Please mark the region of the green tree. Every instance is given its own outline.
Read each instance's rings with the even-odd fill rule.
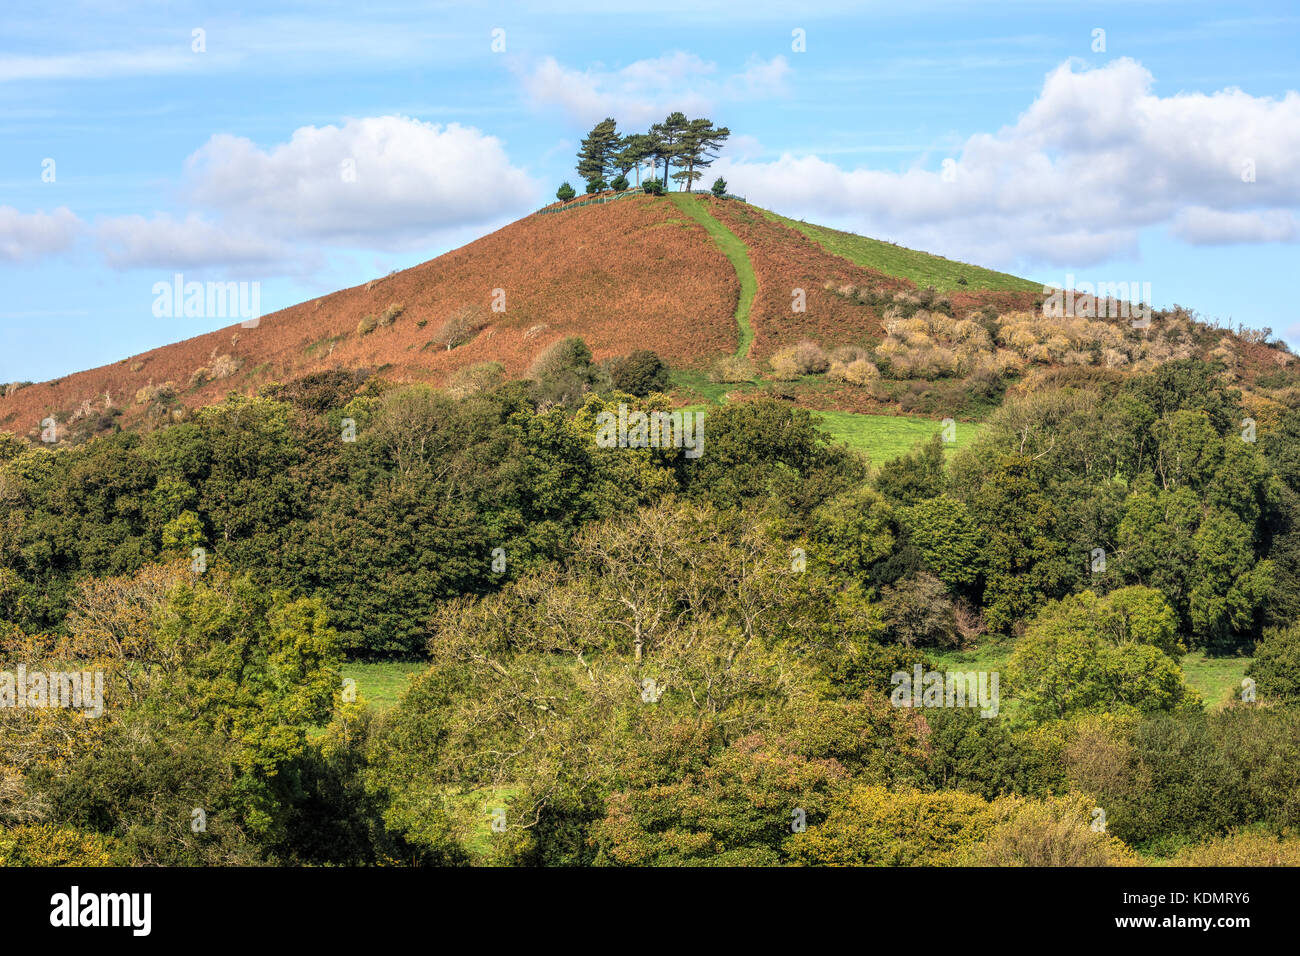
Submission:
[[[616,128],[616,121],[612,118],[608,117],[595,125],[589,134],[581,141],[577,159],[577,172],[583,181],[590,183],[603,181],[607,173],[612,172],[614,159],[621,145],[621,140]],[[589,192],[598,191],[588,188]]]
[[[1260,700],[1290,703],[1300,702],[1300,625],[1292,625],[1285,628],[1270,629],[1256,646],[1253,659],[1245,674],[1257,682],[1257,693]]]
[[[611,380],[613,385],[620,390],[642,398],[654,391],[663,391],[668,386],[668,368],[661,358],[654,352],[649,350],[637,350],[615,363],[611,371]]]
[[[702,169],[709,167],[717,157],[719,150],[731,134],[727,127],[716,127],[710,119],[699,118],[689,121],[679,138],[679,154],[675,163],[684,169],[673,177],[685,183],[687,191],[691,191],[694,181],[703,176]]]
[[[661,181],[666,185],[670,177],[669,167],[681,157],[683,152],[683,140],[690,125],[685,115],[679,111],[674,111],[668,115],[664,121],[652,126],[648,135],[652,138],[650,149],[650,154],[657,163],[662,160],[664,173]]]

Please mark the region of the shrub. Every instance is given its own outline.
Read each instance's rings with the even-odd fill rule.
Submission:
[[[642,185],[643,192],[652,195],[663,195],[664,191],[664,185],[663,181],[657,178],[646,179]]]
[[[444,345],[448,351],[467,342],[479,331],[483,328],[486,322],[480,309],[474,306],[467,306],[460,309],[444,322],[432,341]]]
[[[1270,833],[1246,830],[1215,839],[1203,844],[1185,848],[1169,860],[1169,865],[1194,867],[1279,866],[1300,867],[1300,839],[1290,836],[1282,838]]]
[[[712,185],[711,191],[714,196],[720,199],[725,197],[728,188],[726,180],[719,176]]]
[[[378,319],[375,315],[371,314],[365,316],[359,321],[357,329],[359,335],[366,335],[374,331],[378,326]]]
[[[1012,800],[987,801],[973,794],[954,792],[891,792],[882,787],[869,786],[852,788],[842,802],[833,805],[827,819],[788,839],[787,846],[792,860],[807,865],[862,866],[957,865],[978,848],[979,844],[1014,807]]]
[[[448,385],[448,392],[457,398],[462,398],[475,394],[492,390],[502,383],[505,373],[504,367],[500,362],[489,361],[471,365],[457,371],[451,378]]]
[[[878,367],[866,357],[855,359],[846,363],[838,361],[831,363],[828,374],[831,378],[852,384],[862,386],[873,384],[879,381],[881,377]]]
[[[980,866],[1115,866],[1136,864],[1138,857],[1121,841],[1107,834],[1103,827],[1095,830],[1093,801],[1080,793],[1025,803],[1015,812],[1011,819],[998,826],[974,856]]]
[[[589,195],[599,193],[608,188],[608,184],[600,177],[595,177],[588,181],[586,187],[586,193]]]
[[[796,345],[793,353],[795,362],[802,374],[820,374],[826,372],[829,366],[829,361],[827,355],[816,343],[804,340]]]
[[[0,866],[28,867],[83,866],[98,867],[126,865],[130,859],[121,844],[113,837],[52,823],[25,823],[16,826],[0,829]]]
[[[243,364],[240,360],[228,354],[218,355],[212,362],[211,369],[211,375],[214,380],[225,379],[235,374]]]
[[[774,354],[769,361],[771,368],[771,377],[781,381],[790,381],[798,378],[801,374],[794,356],[794,348],[788,348]]]
[[[642,398],[654,391],[663,391],[668,385],[668,367],[655,352],[648,350],[638,350],[615,363],[611,371],[611,379],[614,386],[620,390]]]
[[[596,371],[590,350],[580,337],[569,337],[554,342],[537,355],[530,367],[528,377],[535,381],[534,395],[540,405],[570,404],[576,401],[587,392],[595,379]]]
[[[1254,660],[1245,673],[1257,682],[1258,697],[1263,700],[1293,703],[1300,700],[1300,626],[1294,625],[1285,629],[1273,629],[1265,633],[1264,638],[1256,647]]]
[[[920,572],[882,590],[881,609],[886,625],[886,634],[889,640],[908,648],[919,646],[951,646],[957,642],[957,625],[952,603],[943,584],[930,573]]]
[[[802,341],[798,345],[779,351],[769,360],[773,371],[773,376],[779,380],[792,380],[803,375],[824,373],[829,367],[829,360],[823,350],[815,343],[808,341]]]
[[[404,305],[396,303],[390,303],[383,313],[380,314],[378,321],[380,326],[388,327],[404,312]]]
[[[716,362],[711,372],[711,377],[715,382],[724,383],[738,383],[752,380],[754,376],[754,369],[746,359],[733,356],[729,356]]]
[[[619,174],[609,184],[614,191],[621,193],[627,190],[630,184],[624,175]]]
[[[556,193],[557,199],[563,202],[567,202],[575,198],[576,193],[571,184],[566,181],[559,188]]]

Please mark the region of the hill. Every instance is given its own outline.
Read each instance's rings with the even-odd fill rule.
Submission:
[[[0,400],[0,428],[35,439],[49,415],[80,436],[159,415],[182,417],[187,410],[323,370],[344,369],[391,379],[445,384],[458,369],[498,361],[509,378],[524,375],[538,354],[563,337],[582,336],[598,361],[650,348],[673,368],[678,404],[706,403],[769,392],[817,410],[977,418],[999,401],[1004,388],[1046,373],[1076,375],[1146,368],[1172,358],[1215,356],[1243,380],[1292,385],[1289,353],[1198,323],[1190,313],[1161,314],[1152,329],[1133,330],[1126,319],[1044,319],[1038,311],[1043,296],[1030,281],[784,217],[742,202],[680,192],[663,197],[624,195],[614,202],[557,203],[431,261],[264,316],[256,328],[232,326],[50,382],[7,386]]]

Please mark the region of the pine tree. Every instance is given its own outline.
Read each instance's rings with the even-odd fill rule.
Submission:
[[[580,177],[587,182],[603,180],[606,174],[613,171],[612,158],[620,149],[622,141],[616,130],[616,120],[608,117],[595,125],[590,134],[581,141],[577,169]]]
[[[675,174],[673,179],[684,180],[689,192],[694,181],[702,177],[701,168],[707,168],[717,157],[718,151],[731,134],[727,127],[716,128],[710,119],[695,119],[690,121],[680,138],[677,165],[685,168],[684,173]]]
[[[630,134],[622,139],[623,149],[615,156],[615,164],[619,172],[625,177],[628,172],[634,169],[636,173],[636,183],[640,185],[640,169],[642,164],[653,155],[654,137],[648,134]]]
[[[670,163],[674,162],[680,154],[682,138],[690,123],[682,112],[676,111],[667,116],[663,123],[653,125],[649,133],[655,140],[652,152],[656,162],[662,160],[664,167],[663,180],[666,184],[670,177],[669,170]]]

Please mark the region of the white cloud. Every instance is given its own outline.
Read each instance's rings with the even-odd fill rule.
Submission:
[[[71,247],[83,229],[82,221],[65,207],[59,207],[49,214],[41,210],[25,214],[10,206],[0,206],[0,260],[14,262],[31,261],[44,256],[64,251]]]
[[[222,267],[281,268],[293,259],[292,251],[284,243],[245,231],[231,230],[192,214],[179,221],[165,214],[147,218],[137,215],[116,217],[102,221],[97,226],[98,239],[106,262],[114,268],[169,268]]]
[[[512,165],[499,139],[454,122],[445,126],[397,116],[351,119],[341,126],[305,127],[296,130],[288,142],[265,151],[247,139],[217,134],[187,160],[187,194],[197,205],[218,211],[224,218],[283,239],[392,249],[409,248],[434,240],[441,231],[473,223],[484,223],[528,207],[538,197],[538,187],[524,171]]]
[[[286,142],[265,150],[246,138],[217,134],[186,160],[183,194],[193,207],[182,219],[169,215],[117,217],[98,223],[98,236],[106,261],[115,268],[233,266],[296,271],[317,260],[322,246],[394,250],[421,248],[519,214],[537,201],[539,188],[524,171],[512,165],[498,139],[455,123],[443,126],[398,116],[352,119],[340,126],[300,127]]]
[[[1251,96],[1237,89],[1160,97],[1151,93],[1152,75],[1132,59],[1119,59],[1101,68],[1079,71],[1068,61],[1047,76],[1041,93],[1016,122],[995,132],[971,135],[946,171],[916,168],[900,172],[840,168],[816,156],[785,155],[766,163],[724,157],[715,167],[739,194],[794,215],[845,222],[846,217],[867,234],[990,264],[1084,265],[1135,252],[1141,229],[1166,225],[1186,241],[1267,241],[1296,238],[1292,211],[1300,207],[1300,94],[1291,91],[1281,99]],[[1247,163],[1254,168],[1254,182],[1244,180]]]
[[[740,73],[722,76],[717,65],[692,54],[678,51],[656,58],[637,61],[614,71],[599,67],[580,71],[565,66],[548,56],[527,70],[516,63],[515,69],[521,71],[524,89],[533,105],[559,107],[575,120],[585,125],[613,115],[628,129],[647,125],[678,109],[690,115],[708,114],[723,102],[783,95],[790,67],[783,55],[767,60],[753,58]]]

